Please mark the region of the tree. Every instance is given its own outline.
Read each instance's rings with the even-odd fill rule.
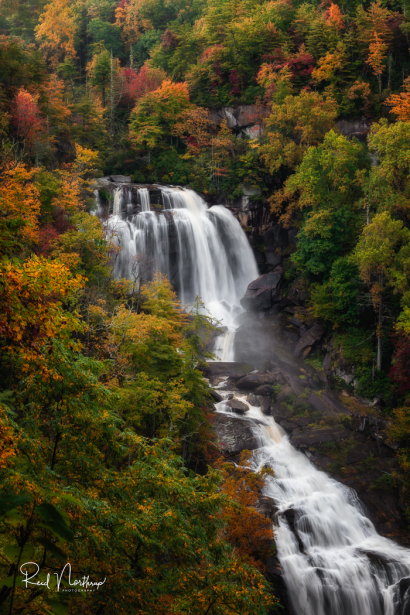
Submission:
[[[128,105],[135,105],[136,101],[142,98],[147,94],[158,89],[166,78],[166,74],[162,69],[154,68],[149,64],[145,63],[138,72],[131,68],[124,68],[117,74],[117,89],[120,93],[121,99]]]
[[[32,148],[37,140],[39,140],[45,129],[43,118],[41,116],[39,108],[35,99],[32,95],[22,87],[18,92],[14,100],[13,122],[15,126],[18,137],[27,143],[28,147]]]
[[[409,205],[410,191],[407,179],[410,172],[409,142],[410,134],[410,125],[405,122],[398,122],[389,125],[388,121],[383,119],[378,122],[373,123],[368,139],[369,150],[377,155],[379,164],[372,167],[369,179],[369,184],[366,190],[369,196],[369,205],[379,212],[387,210],[392,214],[407,218],[409,214]]]
[[[145,95],[136,105],[131,115],[130,128],[130,136],[133,143],[137,146],[145,146],[151,149],[157,146],[163,138],[170,135],[174,126],[180,119],[183,114],[190,106],[188,87],[186,83],[174,83],[167,80],[162,83],[160,88]]]
[[[408,122],[410,119],[410,78],[408,77],[405,81],[403,87],[405,91],[399,94],[391,95],[385,102],[386,105],[391,107],[391,112],[396,115],[398,120],[404,122]]]
[[[229,502],[222,514],[226,520],[227,524],[224,532],[226,540],[233,546],[238,554],[245,562],[255,565],[263,572],[265,568],[265,562],[271,551],[273,542],[273,532],[271,520],[256,510],[258,500],[258,496],[272,473],[271,469],[266,469],[256,472],[250,470],[249,465],[250,451],[242,451],[240,458],[240,462],[238,466],[226,462],[218,464],[223,478],[222,491],[229,496]]]
[[[282,104],[273,103],[271,107],[271,114],[266,122],[267,126],[266,142],[260,148],[262,158],[265,162],[268,169],[271,173],[278,171],[282,165],[291,169],[295,168],[301,161],[304,153],[308,147],[317,145],[332,126],[337,116],[337,105],[333,97],[324,97],[318,93],[302,90],[298,96],[287,95]]]
[[[408,275],[410,264],[410,254],[409,250],[410,232],[401,221],[392,219],[388,212],[384,212],[375,215],[371,223],[364,228],[353,254],[358,267],[361,279],[368,285],[372,304],[377,314],[377,369],[382,370],[382,346],[384,311],[384,298],[388,287],[404,296],[408,291]]]
[[[12,256],[20,252],[24,252],[38,241],[39,218],[41,206],[38,189],[33,182],[36,170],[34,169],[29,170],[24,164],[19,165],[7,168],[3,171],[4,177],[3,181],[0,185],[0,226],[1,230],[0,251],[1,255]]]
[[[110,83],[111,77],[111,57],[109,52],[104,48],[100,53],[94,55],[92,60],[87,67],[87,71],[91,79],[91,84],[97,88],[101,93],[103,110],[106,106],[106,91]]]
[[[367,61],[368,64],[372,67],[373,73],[377,76],[379,85],[379,96],[381,96],[381,76],[384,70],[384,61],[386,56],[387,46],[381,39],[379,35],[375,31],[374,36],[374,40],[370,43],[369,48],[369,55]]]
[[[39,23],[35,29],[36,38],[54,66],[56,66],[65,58],[75,58],[76,54],[75,47],[75,39],[77,26],[73,9],[68,0],[54,0],[44,7],[44,11],[39,19]]]

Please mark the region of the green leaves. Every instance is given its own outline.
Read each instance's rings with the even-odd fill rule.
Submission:
[[[68,528],[67,521],[68,517],[54,506],[48,503],[44,503],[37,507],[36,512],[46,521],[38,526],[48,529],[58,537],[64,540],[72,542],[74,536],[72,531]]]
[[[0,498],[0,516],[1,516],[10,511],[30,501],[30,499],[28,496],[16,495],[11,494]]]

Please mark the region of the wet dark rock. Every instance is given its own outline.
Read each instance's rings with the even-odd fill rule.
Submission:
[[[297,243],[297,239],[298,229],[290,229],[288,232],[288,239],[290,244],[294,245]]]
[[[334,391],[328,388],[321,394],[321,398],[330,409],[336,413],[350,415],[351,413],[350,409],[343,405],[338,398]]]
[[[288,232],[284,229],[282,224],[276,224],[269,230],[264,234],[264,239],[266,244],[267,250],[272,251],[278,248],[286,248],[289,244]]]
[[[223,397],[216,391],[214,389],[210,389],[210,395],[211,395],[215,402],[219,403],[219,402],[223,401]]]
[[[250,425],[247,421],[231,416],[219,413],[215,413],[212,417],[212,422],[214,430],[218,440],[218,444],[225,457],[231,457],[239,455],[244,450],[256,450],[259,446],[258,441],[253,434]]]
[[[302,395],[304,392],[304,388],[302,385],[303,381],[295,379],[296,378],[290,378],[289,380],[289,384],[291,388],[292,394],[296,396]]]
[[[291,420],[296,423],[299,427],[304,427],[312,423],[312,418],[308,417],[305,417],[293,416]]]
[[[287,396],[292,395],[292,390],[290,386],[286,384],[279,392],[276,396],[276,400],[278,403],[282,403],[282,402],[287,400]]]
[[[261,398],[261,409],[264,415],[270,416],[270,401],[269,397],[265,397],[267,396]]]
[[[249,412],[249,408],[248,404],[236,399],[232,399],[226,403],[227,406],[232,409],[235,413],[240,414],[245,414],[248,410]]]
[[[266,263],[272,267],[276,267],[282,264],[282,258],[280,254],[278,254],[276,250],[272,251],[267,250],[266,255]]]
[[[394,615],[410,615],[410,577],[407,577],[400,580],[395,586],[393,591],[396,598],[397,607]]]
[[[297,424],[287,420],[282,420],[280,424],[287,432],[292,431],[298,428],[298,426]]]
[[[246,399],[249,404],[256,407],[260,407],[261,403],[260,397],[257,395],[253,393],[250,393],[247,397]]]
[[[264,384],[260,386],[259,386],[255,389],[255,393],[256,395],[265,396],[271,396],[273,391],[272,390],[272,385],[268,384]]]
[[[238,378],[254,370],[254,366],[248,363],[242,362],[214,362],[200,363],[197,368],[208,378],[222,376],[228,376],[238,375]]]
[[[274,500],[267,496],[262,495],[258,495],[257,503],[256,504],[255,509],[261,514],[272,520],[273,520],[278,510]]]
[[[306,357],[315,345],[319,342],[323,335],[325,330],[323,326],[317,323],[316,323],[303,335],[296,346],[295,351],[295,355],[299,357]]]
[[[308,402],[314,410],[322,415],[330,415],[331,413],[329,409],[322,399],[316,394],[312,393],[307,400]]]
[[[241,305],[248,311],[260,311],[265,310],[271,307],[274,301],[278,296],[283,270],[278,266],[273,273],[264,274],[249,284],[245,295],[240,301]]]
[[[336,427],[317,429],[301,429],[299,428],[293,432],[290,440],[293,446],[298,447],[309,447],[317,444],[321,444],[345,439],[351,436],[351,432],[345,428],[336,426]]]
[[[356,464],[366,459],[371,455],[375,457],[379,456],[379,452],[378,450],[377,443],[373,441],[369,441],[365,442],[358,442],[353,449],[348,452],[345,463],[348,465],[352,464]]]
[[[262,374],[259,372],[251,372],[236,382],[236,386],[240,389],[254,389],[263,385],[274,383],[275,379],[273,376],[266,374]],[[272,388],[270,387],[270,388],[272,392]]]

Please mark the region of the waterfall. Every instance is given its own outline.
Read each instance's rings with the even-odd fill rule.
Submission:
[[[139,212],[134,215],[125,216],[124,187],[115,187],[114,192],[113,214],[109,222],[110,227],[121,250],[116,260],[114,273],[116,277],[131,278],[136,267],[147,276],[158,270],[166,275],[175,288],[182,303],[189,307],[195,300],[196,296],[200,297],[211,315],[221,323],[224,333],[216,339],[215,353],[221,360],[232,361],[234,333],[239,324],[238,317],[243,311],[239,302],[245,293],[248,284],[259,275],[254,256],[247,239],[238,221],[225,207],[218,205],[209,208],[203,199],[192,190],[161,187],[162,209],[152,206],[147,188],[138,188]]]
[[[410,576],[410,551],[379,535],[365,513],[355,491],[339,483],[314,467],[305,455],[294,448],[283,430],[272,417],[265,416],[259,408],[251,406],[244,419],[248,421],[261,447],[253,452],[252,465],[254,471],[269,465],[274,471],[274,478],[269,477],[263,492],[275,500],[278,510],[274,529],[277,552],[295,615],[399,615],[410,612],[403,609],[398,581]],[[216,405],[219,412],[232,414],[224,401]],[[289,510],[292,514],[294,531],[288,519]],[[229,391],[219,391],[224,396],[228,396]],[[246,397],[237,396],[242,401],[246,401]]]

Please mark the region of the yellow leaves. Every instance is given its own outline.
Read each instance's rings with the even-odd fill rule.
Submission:
[[[73,58],[76,56],[75,47],[75,43],[76,25],[74,12],[68,0],[53,0],[44,7],[44,11],[39,20],[39,24],[35,27],[36,38],[40,43],[42,48],[50,58],[53,64],[56,65],[65,57]]]
[[[319,58],[318,65],[312,72],[312,77],[316,83],[320,83],[322,81],[330,80],[334,75],[337,70],[342,69],[346,61],[346,57],[344,53],[339,51],[333,53],[327,52],[325,57]]]
[[[0,217],[7,220],[21,221],[21,225],[17,232],[23,240],[30,243],[38,240],[39,225],[38,220],[41,205],[39,199],[39,192],[32,181],[37,169],[28,170],[23,164],[19,164],[14,167],[6,169],[3,173],[3,180],[0,186]]]
[[[72,276],[68,268],[58,261],[48,261],[42,258],[33,257],[22,264],[16,262],[12,264],[8,263],[0,268],[0,331],[6,338],[9,350],[13,356],[20,356],[27,369],[30,361],[38,359],[39,346],[45,341],[66,336],[72,331],[82,331],[83,325],[75,315],[63,311],[61,304],[61,299],[75,292],[84,286],[84,279],[80,276]]]

